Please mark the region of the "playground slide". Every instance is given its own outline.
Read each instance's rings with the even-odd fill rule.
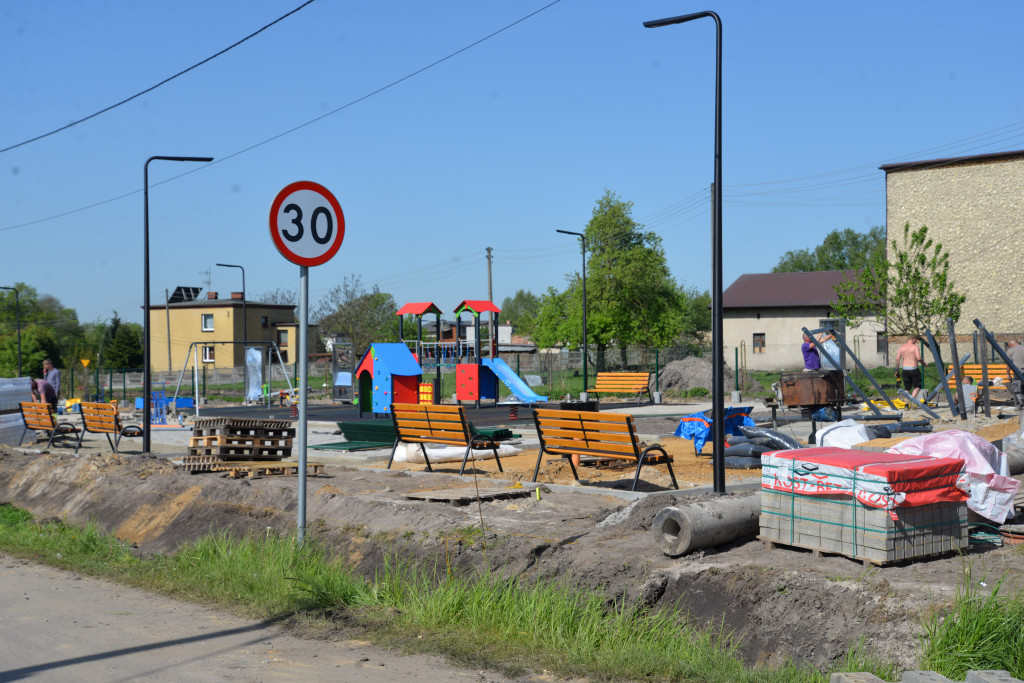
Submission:
[[[491,369],[500,381],[520,400],[527,403],[546,402],[549,398],[536,394],[501,358],[482,358],[483,365]]]

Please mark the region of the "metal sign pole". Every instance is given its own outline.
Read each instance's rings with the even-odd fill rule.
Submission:
[[[300,266],[299,326],[298,337],[298,380],[299,400],[298,413],[299,421],[296,438],[299,462],[297,539],[300,544],[304,541],[306,522],[307,415],[308,377],[307,356],[308,334],[308,266]]]

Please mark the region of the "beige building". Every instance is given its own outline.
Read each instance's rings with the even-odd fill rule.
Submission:
[[[884,165],[879,167],[886,172],[887,232],[891,254],[894,240],[901,243],[904,225],[909,222],[912,230],[927,224],[930,236],[950,253],[950,275],[957,289],[967,297],[956,327],[958,335],[977,331],[972,321],[977,318],[992,332],[1019,333],[1024,330],[1024,308],[1020,305],[1024,291],[1024,241],[1020,237],[1024,224],[1024,150],[1002,153]]]
[[[800,350],[802,342],[802,328],[813,330],[821,328],[824,321],[835,318],[831,304],[837,299],[833,287],[846,278],[854,278],[855,271],[816,271],[799,273],[744,274],[723,292],[723,337],[728,356],[732,348],[737,348],[741,366],[750,370],[778,371],[803,369],[803,357]],[[887,345],[881,326],[870,319],[846,330],[846,342],[865,366],[871,368],[885,364]],[[847,360],[847,370],[853,367],[852,360]]]
[[[295,328],[294,306],[246,301],[243,314],[242,293],[232,292],[229,299],[220,299],[217,292],[209,292],[206,299],[150,306],[150,340],[153,371],[180,371],[184,366],[192,343],[198,344],[200,362],[212,368],[229,368],[244,365],[244,344],[227,342],[286,342],[281,351],[285,363],[294,360],[286,353],[298,344],[293,341]]]

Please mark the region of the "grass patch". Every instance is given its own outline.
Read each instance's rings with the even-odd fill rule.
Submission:
[[[485,573],[469,578],[448,575],[444,570],[388,560],[372,580],[357,576],[346,562],[312,541],[298,547],[292,538],[272,532],[240,538],[217,532],[179,549],[174,555],[139,558],[123,543],[98,531],[94,524],[80,530],[56,520],[37,522],[28,513],[8,505],[0,505],[0,548],[5,552],[196,602],[221,606],[256,619],[296,615],[311,630],[321,629],[339,611],[354,615],[364,634],[379,643],[400,646],[403,650],[443,654],[461,665],[498,669],[514,676],[532,670],[604,680],[659,680],[719,682],[824,683],[830,674],[790,663],[774,669],[748,669],[739,657],[737,641],[721,627],[694,627],[674,612],[645,609],[620,603],[608,607],[602,595],[563,584],[521,581]],[[834,671],[869,671],[893,681],[896,668],[865,655],[856,645]],[[469,526],[462,535],[473,538],[476,530]]]
[[[968,670],[1006,670],[1014,678],[1024,678],[1024,597],[1019,593],[1012,597],[1000,596],[1001,581],[989,592],[981,592],[968,567],[964,580],[957,590],[952,608],[947,614],[935,613],[925,623],[927,637],[923,643],[922,668],[932,669],[953,680],[964,679]]]

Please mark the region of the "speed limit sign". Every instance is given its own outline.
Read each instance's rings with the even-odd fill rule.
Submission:
[[[275,198],[270,211],[269,224],[271,236],[279,252],[288,260],[301,266],[315,266],[324,264],[334,256],[342,244],[345,231],[344,217],[340,204],[330,191],[318,184],[310,181],[298,181],[283,188]]]

